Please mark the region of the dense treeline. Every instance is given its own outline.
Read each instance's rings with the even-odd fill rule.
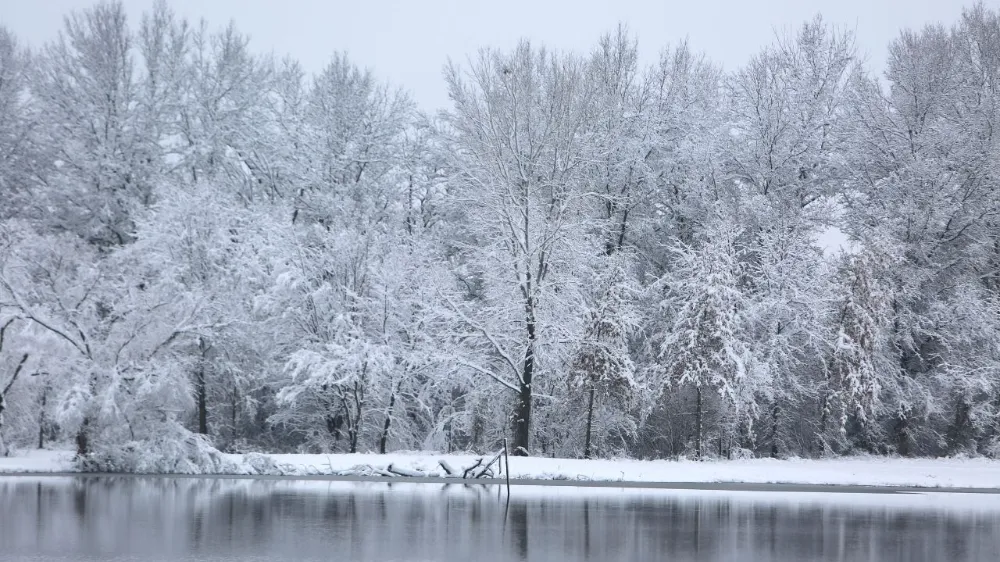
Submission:
[[[433,116],[419,113],[405,94],[338,54],[315,76],[294,61],[256,54],[234,24],[219,30],[186,22],[161,2],[135,25],[113,1],[69,16],[57,41],[31,51],[0,28],[0,452],[57,441],[74,443],[80,453],[128,469],[123,454],[188,455],[218,449],[317,452],[409,449],[492,450],[504,436],[530,455],[646,457],[851,454],[1000,454],[1000,139],[1000,14],[977,5],[953,25],[904,32],[891,44],[885,76],[875,77],[861,64],[851,35],[815,19],[754,56],[743,68],[727,73],[682,43],[664,51],[653,68],[639,68],[636,41],[622,28],[600,39],[590,53],[553,52],[525,42],[510,51],[483,50],[471,63],[444,68],[452,108]],[[823,253],[820,238],[834,228],[847,235],[849,249]]]

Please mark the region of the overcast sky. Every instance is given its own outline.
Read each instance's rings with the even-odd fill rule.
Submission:
[[[662,48],[687,37],[695,50],[703,52],[729,70],[738,67],[779,32],[791,30],[820,12],[829,22],[856,30],[859,48],[867,55],[872,68],[882,71],[887,43],[903,28],[918,28],[928,23],[958,21],[963,6],[970,6],[974,0],[501,0],[488,2],[468,0],[168,0],[176,12],[193,20],[204,18],[215,29],[233,19],[241,30],[251,35],[256,50],[292,55],[310,71],[318,71],[335,51],[345,50],[356,63],[371,68],[381,77],[408,89],[423,109],[437,109],[448,103],[440,70],[448,57],[463,60],[482,46],[509,48],[520,38],[528,38],[556,48],[588,51],[602,34],[624,21],[638,37],[643,63],[652,63]],[[38,46],[55,38],[67,12],[93,5],[92,0],[0,0],[0,21],[30,46]],[[154,0],[124,0],[133,25]],[[1000,0],[987,0],[987,5],[1000,5]]]

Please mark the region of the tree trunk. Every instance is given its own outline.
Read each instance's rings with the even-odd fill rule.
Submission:
[[[779,423],[780,408],[776,400],[773,406],[772,411],[772,423],[770,439],[771,443],[771,450],[770,454],[772,458],[777,458],[779,454],[778,433]]]
[[[6,396],[17,380],[24,365],[29,358],[29,354],[25,353],[22,358],[14,370],[12,378],[4,387],[0,388],[0,457],[7,457],[8,451],[2,435],[4,422],[4,412],[6,408]],[[2,344],[2,338],[0,338],[0,344]],[[6,329],[7,325],[2,328]]]
[[[47,423],[46,414],[47,397],[48,389],[47,383],[43,388],[41,396],[40,405],[39,430],[38,435],[38,449],[43,449],[44,445],[44,435]]]
[[[584,457],[586,459],[591,459],[591,449],[592,427],[595,393],[595,389],[591,388],[589,391],[588,412],[586,426]]]
[[[231,438],[234,442],[237,438],[238,432],[237,428],[239,400],[239,389],[234,385],[232,389],[231,398]]]
[[[198,415],[198,433],[204,435],[208,435],[207,420],[207,387],[204,364],[205,356],[207,349],[203,338],[199,338],[199,346],[202,356],[196,376],[196,391]]]
[[[702,458],[703,432],[703,406],[702,391],[699,385],[696,389],[696,458],[700,461]]]
[[[530,441],[530,426],[532,410],[532,388],[531,384],[534,364],[534,346],[532,341],[524,358],[523,380],[519,386],[518,404],[515,416],[514,445],[513,455],[518,456],[528,456]]]
[[[516,414],[515,413],[514,450],[512,453],[516,456],[528,456],[530,436],[530,426],[532,394],[530,384],[525,383],[520,385]]]
[[[353,408],[354,412],[352,417],[351,410],[352,406],[347,406],[348,433],[350,444],[349,453],[357,453],[358,444],[364,405],[364,388],[356,380],[353,385]],[[366,372],[367,364],[363,368],[363,372]]]
[[[196,376],[196,387],[198,418],[198,434],[208,435],[207,420],[207,393],[204,368],[199,366],[199,370]]]
[[[955,413],[953,421],[947,432],[947,442],[948,452],[952,454],[966,450],[968,446],[973,440],[973,431],[970,413],[971,407],[968,402],[963,396],[958,396],[955,401]]]
[[[379,454],[386,454],[387,440],[391,424],[392,414],[396,398],[396,391],[393,391],[391,395],[379,444]]]
[[[79,430],[78,431],[76,436],[77,452],[77,457],[85,457],[89,452],[89,432],[90,420],[89,416],[86,416],[83,421]]]
[[[514,447],[513,455],[518,456],[528,456],[530,448],[530,428],[532,409],[532,383],[534,367],[534,359],[536,335],[536,329],[533,306],[530,298],[526,303],[525,307],[528,344],[524,359],[522,378],[519,385],[519,393],[517,409],[515,416]]]
[[[5,407],[5,399],[4,395],[0,392],[0,457],[6,457],[8,452],[3,436],[4,413]]]
[[[898,455],[906,457],[912,454],[910,430],[909,410],[899,412],[897,420],[893,427],[893,433]]]

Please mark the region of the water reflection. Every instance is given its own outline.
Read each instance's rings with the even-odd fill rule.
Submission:
[[[400,485],[252,480],[94,477],[90,478],[0,478],[0,558],[126,560],[458,560],[481,561],[534,560],[766,560],[993,561],[1000,552],[1000,509],[981,509],[996,497],[979,498],[979,509],[900,503],[892,497],[869,497],[861,505],[833,497],[709,494],[648,491],[514,489],[509,503],[492,488],[477,486]]]

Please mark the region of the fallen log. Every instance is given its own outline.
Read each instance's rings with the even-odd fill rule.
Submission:
[[[462,478],[466,479],[470,477],[470,473],[474,474],[474,470],[480,467],[483,463],[483,459],[479,458],[474,465],[464,469],[462,474]]]
[[[493,470],[490,466],[484,466],[479,472],[475,474],[474,478],[477,479],[487,476],[490,478],[494,478],[495,474]]]
[[[498,468],[502,469],[502,465],[499,464],[504,451],[501,450],[487,463],[483,467],[483,468],[476,473],[474,477],[478,479],[488,475],[492,478],[495,477],[495,474],[491,467],[496,463],[498,464]]]
[[[421,471],[396,466],[391,463],[387,469],[387,470],[395,475],[407,477],[423,477],[426,475]]]
[[[452,467],[448,461],[441,459],[438,463],[445,472],[447,476],[457,476],[458,474],[456,470]]]

